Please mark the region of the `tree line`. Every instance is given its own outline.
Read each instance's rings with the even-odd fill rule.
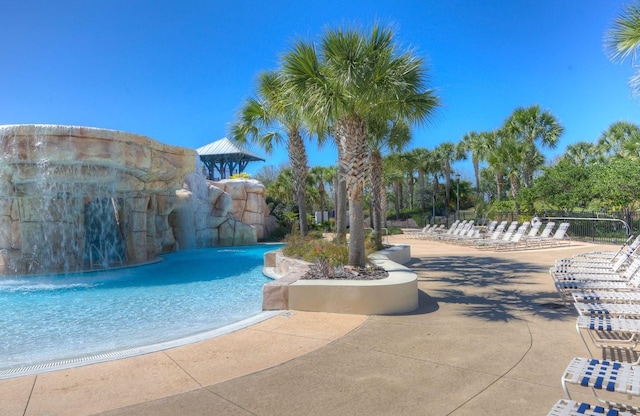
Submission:
[[[297,39],[281,57],[277,68],[261,73],[253,96],[244,103],[231,129],[231,136],[240,143],[258,142],[268,154],[275,146],[284,146],[288,152],[290,169],[282,170],[269,187],[270,195],[277,195],[289,186],[297,207],[300,232],[305,235],[309,229],[307,210],[309,203],[308,194],[316,194],[323,206],[328,195],[324,185],[329,184],[333,194],[338,239],[346,237],[346,210],[349,209],[349,266],[364,266],[364,213],[366,200],[370,209],[376,243],[380,244],[380,233],[390,197],[398,212],[405,202],[403,187],[408,187],[409,205],[413,208],[416,182],[419,210],[426,212],[430,193],[433,207],[436,197],[442,193],[442,207],[451,207],[454,162],[470,157],[474,169],[473,190],[467,197],[477,208],[508,201],[516,212],[535,210],[535,202],[541,200],[557,206],[583,205],[597,194],[602,202],[631,205],[630,199],[604,197],[605,191],[613,192],[611,178],[631,177],[628,168],[638,172],[637,166],[628,163],[634,154],[631,150],[622,157],[622,152],[637,145],[637,125],[618,138],[613,130],[629,127],[629,123],[615,123],[598,142],[597,149],[604,149],[608,139],[612,146],[597,160],[594,149],[587,143],[576,143],[557,163],[547,164],[542,149],[555,147],[565,130],[553,114],[537,105],[518,108],[496,130],[466,133],[458,143],[444,142],[430,149],[424,147],[403,151],[411,139],[411,129],[414,125],[428,123],[440,106],[440,99],[428,84],[428,69],[423,59],[410,50],[399,48],[391,29],[374,24],[368,31],[347,28],[327,29],[318,40]],[[607,40],[612,59],[624,59],[634,53],[640,42],[637,4],[632,4],[615,22]],[[321,144],[332,141],[338,150],[337,167],[308,169],[306,141]],[[588,187],[593,197],[589,200],[576,190]],[[567,165],[576,170],[562,182],[560,177],[568,171]],[[574,155],[583,157],[583,162],[575,163]],[[631,187],[621,185],[614,190],[618,192]],[[638,75],[631,82],[640,83]],[[461,184],[456,180],[456,193]]]

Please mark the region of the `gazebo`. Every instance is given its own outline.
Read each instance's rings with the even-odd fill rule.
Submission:
[[[249,162],[258,161],[266,161],[263,158],[235,144],[226,137],[196,149],[201,161],[203,162],[208,171],[208,179],[214,180],[226,179],[227,177],[237,173],[242,173],[247,166]],[[218,175],[214,175],[217,171]]]

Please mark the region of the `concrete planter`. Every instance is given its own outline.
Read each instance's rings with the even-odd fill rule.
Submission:
[[[263,290],[263,310],[288,309],[307,311],[353,314],[392,314],[407,313],[418,308],[417,276],[414,272],[400,264],[408,262],[410,258],[410,245],[397,245],[369,256],[373,263],[386,269],[389,274],[388,278],[377,280],[299,280],[310,264],[306,262],[284,257],[281,251],[270,252],[265,255],[265,272],[273,277],[277,277],[274,281],[266,284]]]

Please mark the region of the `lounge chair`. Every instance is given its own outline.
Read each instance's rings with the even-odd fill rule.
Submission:
[[[480,248],[486,244],[490,244],[494,242],[502,239],[507,240],[511,238],[513,234],[516,230],[518,225],[518,221],[512,221],[509,225],[505,231],[506,223],[503,221],[494,231],[488,239],[486,238],[480,239],[477,241],[475,243],[476,248]]]
[[[422,236],[423,238],[430,239],[434,239],[439,238],[443,235],[451,235],[457,229],[461,222],[461,221],[457,220],[446,230],[444,230],[444,226],[440,227],[440,229],[438,230],[434,230],[437,232],[433,233],[428,233]]]
[[[562,386],[567,397],[572,400],[568,385],[589,387],[595,397],[599,402],[609,406],[637,411],[639,409],[630,403],[631,398],[640,396],[640,367],[627,363],[589,358],[574,357],[570,362],[561,379]],[[600,397],[596,391],[605,391],[613,396],[613,393],[620,393],[619,399],[621,402],[614,401]]]
[[[501,242],[506,242],[511,240],[517,231],[518,225],[518,221],[513,221],[505,231],[501,234],[494,238],[494,234],[491,239],[480,241],[476,244],[476,248],[480,249],[491,248],[496,244],[498,244]]]
[[[616,318],[640,318],[640,304],[636,303],[617,303],[593,302],[595,303],[587,302],[574,302],[574,306],[580,316],[596,316]]]
[[[452,233],[448,234],[444,234],[439,237],[439,239],[444,241],[461,237],[465,236],[469,231],[473,229],[474,220],[467,221],[461,222],[457,228]]]
[[[504,250],[515,249],[519,247],[522,240],[530,224],[529,222],[525,222],[520,225],[516,231],[512,234],[510,238],[504,238],[500,240],[493,242],[485,244],[481,247],[477,247],[483,249]]]
[[[556,289],[564,302],[573,298],[572,293],[580,291],[584,292],[600,290],[601,291],[613,290],[620,291],[636,291],[640,286],[640,273],[637,272],[640,270],[640,258],[634,258],[631,264],[621,273],[599,274],[572,274],[552,275]]]
[[[578,402],[573,400],[569,400],[561,399],[554,405],[548,414],[548,416],[633,416],[633,413],[611,406],[604,407],[599,405],[594,405],[582,402]]]
[[[525,238],[536,238],[537,235],[541,227],[542,223],[540,222],[534,222],[536,223],[531,223],[531,227],[529,231],[526,235]]]
[[[589,338],[593,346],[603,349],[608,348],[613,348],[625,350],[627,352],[626,356],[632,357],[638,352],[634,350],[640,341],[640,319],[616,318],[601,316],[579,316],[576,321],[576,329],[590,355],[594,356],[586,339]],[[633,361],[637,364],[640,358]]]
[[[553,236],[543,236],[526,239],[528,249],[529,248],[545,248],[554,247],[569,244],[571,240],[566,237],[566,233],[570,225],[569,223],[561,223],[557,228]]]
[[[618,250],[614,255],[605,257],[598,257],[576,256],[568,258],[558,259],[556,262],[556,268],[572,269],[576,269],[580,268],[593,270],[594,269],[610,269],[614,271],[617,271],[624,266],[640,247],[640,238],[636,238],[631,244],[625,245]]]
[[[620,246],[618,250],[614,251],[599,251],[577,254],[570,259],[580,260],[599,261],[610,261],[623,253],[631,251],[635,251],[634,249],[640,248],[640,235],[635,237],[631,236]]]
[[[419,231],[405,233],[405,235],[409,238],[417,238],[421,235],[427,234],[432,225],[428,224]]]

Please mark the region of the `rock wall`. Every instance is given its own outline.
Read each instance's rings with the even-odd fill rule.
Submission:
[[[264,221],[266,209],[264,187],[258,181],[232,180],[215,183],[206,181],[202,175],[196,173],[196,150],[162,144],[147,137],[110,130],[71,126],[45,125],[0,126],[0,274],[72,271],[145,262],[163,252],[189,248],[252,244],[264,236]]]

